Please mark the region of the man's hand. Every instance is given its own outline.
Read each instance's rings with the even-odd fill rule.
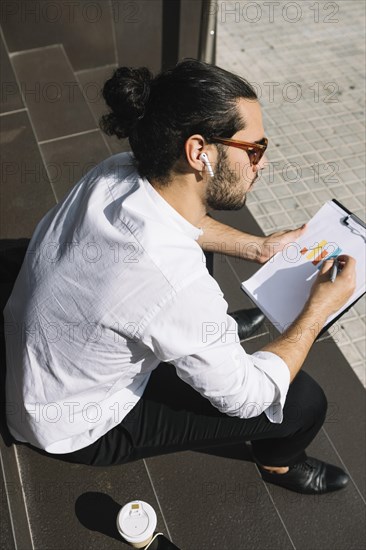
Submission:
[[[258,258],[258,263],[262,264],[269,260],[273,256],[278,252],[282,251],[286,245],[295,241],[300,238],[307,228],[306,223],[300,227],[296,229],[292,230],[287,230],[274,233],[266,237],[262,237],[262,242],[260,248],[261,252]]]
[[[349,256],[343,255],[338,257],[342,269],[332,284],[330,277],[330,270],[333,264],[332,260],[325,262],[312,288],[307,302],[302,312],[290,327],[278,338],[264,347],[262,351],[269,351],[276,354],[284,360],[290,371],[290,380],[292,381],[300,369],[315,339],[324,325],[328,317],[343,306],[353,294],[355,287],[355,259]]]
[[[356,272],[355,270],[356,260],[352,257],[345,255],[340,255],[338,258],[339,271],[334,283],[330,279],[330,271],[334,263],[334,260],[325,261],[319,274],[312,287],[310,295],[306,306],[324,310],[328,316],[336,312],[347,302],[354,292],[356,285]]]

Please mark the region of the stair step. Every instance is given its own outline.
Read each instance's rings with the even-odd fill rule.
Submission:
[[[104,0],[93,2],[86,0],[75,2],[56,1],[52,2],[42,2],[31,0],[19,0],[15,2],[5,2],[2,11],[1,23],[4,35],[10,52],[19,52],[36,48],[40,48],[56,44],[63,44],[74,70],[80,70],[116,62],[114,42],[112,3]]]
[[[89,130],[96,128],[95,122],[82,94],[62,45],[57,45],[12,55],[12,62],[20,84],[24,100],[28,108],[37,138],[40,142]]]
[[[77,80],[78,79],[85,98],[94,117],[97,125],[99,125],[100,117],[110,111],[103,97],[101,91],[105,83],[112,75],[116,67],[115,65],[93,69],[76,73]],[[112,154],[119,153],[123,151],[129,151],[130,149],[128,138],[119,140],[116,136],[108,136],[103,133],[103,138],[106,142]]]
[[[0,238],[19,238],[30,237],[39,221],[49,209],[53,207],[56,201],[33,133],[27,112],[23,111],[1,117],[1,126],[0,141],[4,160],[2,168],[3,172],[0,185],[1,216],[0,221]]]
[[[45,164],[49,171],[49,177],[57,199],[59,202],[79,180],[84,175],[92,168],[110,155],[108,148],[102,137],[101,132],[97,129],[90,132],[50,141],[40,145]]]
[[[24,445],[17,445],[18,460],[32,533],[34,548],[99,548],[97,550],[130,549],[130,546],[123,542],[116,529],[116,520],[119,509],[130,500],[140,499],[146,501],[154,508],[158,519],[156,531],[166,533],[166,527],[143,460],[118,466],[104,468],[68,463],[42,455]]]
[[[9,57],[2,37],[0,34],[0,48],[1,70],[1,81],[2,79],[0,102],[0,113],[3,113],[24,108],[18,85],[16,81],[15,75],[9,60]]]

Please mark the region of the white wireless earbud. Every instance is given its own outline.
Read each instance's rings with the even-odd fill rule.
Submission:
[[[207,170],[210,176],[213,177],[214,175],[214,174],[211,163],[210,162],[206,153],[202,153],[199,158],[203,161],[207,168]]]

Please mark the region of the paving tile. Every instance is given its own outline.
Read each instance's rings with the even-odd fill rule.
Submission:
[[[274,192],[278,198],[279,200],[280,198],[282,203],[282,197],[288,197],[291,193],[289,188],[288,185],[284,184],[282,185],[278,185],[274,186]],[[255,216],[255,213],[251,204],[249,203],[248,205]],[[254,205],[256,203],[253,203],[253,207]]]
[[[357,200],[359,201],[363,208],[364,209],[365,207],[366,205],[366,197],[364,193],[363,194],[357,195],[356,196]],[[361,216],[364,215],[364,210],[363,210],[363,213],[361,213]]]
[[[354,307],[355,307],[356,311],[361,315],[365,315],[366,311],[366,302],[365,298],[363,298],[359,300]]]
[[[343,202],[344,206],[353,212],[361,208],[361,205],[356,197],[352,196],[350,197],[346,197]]]
[[[97,124],[99,125],[99,122],[102,115],[108,113],[109,109],[105,102],[101,91],[105,82],[112,76],[115,66],[111,66],[98,69],[93,69],[89,71],[84,71],[76,74],[81,86],[82,91]],[[130,150],[128,139],[123,139],[119,140],[116,136],[108,136],[103,133],[103,138],[107,143],[112,154]]]
[[[365,478],[366,446],[365,391],[346,359],[335,344],[332,338],[326,338],[314,344],[302,368],[318,382],[325,392],[328,402],[328,408],[327,417],[323,426],[326,437],[330,439],[332,449],[342,461],[345,467],[350,474],[360,494],[365,498]],[[269,323],[267,333],[253,341],[248,340],[242,345],[248,354],[260,349],[279,334]],[[333,546],[320,546],[316,548],[329,548]],[[320,458],[325,460],[327,456],[322,456],[318,453]]]
[[[265,217],[260,217],[258,220],[261,225],[261,228],[266,235],[270,234],[271,233],[275,230],[275,226],[274,226],[272,221],[269,216]]]
[[[0,112],[3,113],[19,109],[24,108],[20,93],[11,64],[1,35],[0,36],[0,51],[1,73],[1,79]]]
[[[366,386],[366,371],[364,362],[362,362],[362,364],[354,367],[354,370],[357,376],[365,388]]]
[[[10,238],[31,237],[38,222],[51,207],[56,203],[32,129],[26,111],[12,114],[1,117],[1,124],[0,139],[4,161],[3,166],[3,175],[0,190],[1,213],[0,220],[0,238]]]
[[[363,338],[365,335],[365,328],[358,318],[352,320],[346,321],[342,321],[341,319],[341,324],[342,324],[345,329],[346,327],[348,334],[352,334],[353,338]]]
[[[272,220],[273,230],[287,229],[292,225],[291,213],[283,212],[279,212],[270,216],[271,222]]]
[[[1,24],[10,53],[57,44],[64,44],[66,52],[74,69],[78,70],[110,64],[116,62],[113,37],[112,14],[111,2],[103,0],[97,0],[93,2],[86,0],[79,0],[75,2],[48,2],[44,0],[19,0],[5,3],[2,10]]]
[[[110,155],[109,151],[101,135],[101,131],[95,130],[93,132],[52,141],[45,143],[40,146],[44,160],[57,200],[60,201],[80,179],[84,175],[96,165]]]
[[[254,465],[249,460],[243,443],[241,451],[236,449],[232,456],[230,446],[222,449],[212,448],[199,452],[188,451],[150,458],[146,462],[174,542],[184,550],[208,550],[212,549],[227,550],[234,548],[249,548],[255,550],[274,549],[290,549],[292,546]]]
[[[292,197],[286,197],[288,198],[283,198],[281,201],[281,205],[287,210],[291,210],[295,209],[299,207],[299,203],[298,198]]]
[[[11,522],[9,513],[6,489],[4,481],[3,476],[0,476],[0,493],[1,497],[0,502],[0,515],[1,519],[0,540],[0,548],[8,550],[16,550],[12,530]],[[8,486],[8,491],[10,488]]]
[[[119,509],[129,501],[137,499],[144,500],[153,506],[158,518],[157,530],[166,534],[166,528],[143,461],[139,461],[123,465],[104,468],[68,463],[42,455],[24,445],[17,445],[17,453],[20,473],[35,548],[53,548],[64,549],[68,548],[121,549],[131,548],[120,537],[116,528],[116,519]]]
[[[341,352],[331,340],[316,343],[311,350],[306,361],[306,367],[308,371],[320,384],[325,390],[328,400],[328,415],[325,427],[327,433],[331,439],[333,444],[352,476],[361,494],[365,497],[365,477],[366,437],[366,421],[364,413],[365,401],[365,390],[348,363],[348,358],[344,358]]]
[[[256,217],[259,216],[263,216],[264,212],[262,205],[258,203],[253,203],[255,204],[252,204],[250,209],[252,214]],[[282,200],[281,202],[283,202]]]
[[[361,299],[360,301],[356,303],[356,305],[345,313],[342,317],[342,321],[345,320],[356,319],[359,313],[361,316],[361,311],[358,312],[357,310],[358,304],[362,302],[363,300]],[[339,322],[341,321],[340,319]]]
[[[307,206],[305,210],[307,212],[308,216],[308,220],[312,218],[317,212],[319,209],[318,205],[309,205],[311,206]]]
[[[343,354],[346,356],[346,355],[343,350],[344,345],[349,343],[350,342],[349,335],[349,331],[344,329],[343,322],[342,320],[341,320],[333,324],[331,331],[332,330],[333,339],[340,348],[341,349]],[[362,324],[358,322],[357,322],[357,324]],[[347,358],[349,362],[349,358],[347,357]]]
[[[359,350],[361,357],[361,363],[364,358],[366,353],[364,337],[359,340],[354,342],[354,344],[357,348]]]
[[[364,547],[364,502],[351,482],[348,487],[341,491],[318,496],[314,495],[303,495],[291,492],[274,485],[266,484],[276,507],[282,518],[294,545],[297,550],[320,549],[327,549],[331,548],[339,550],[345,548],[352,550],[359,550]],[[308,455],[342,467],[342,464],[333,449],[322,429],[308,449]]]
[[[2,478],[4,482],[9,513],[12,526],[9,532],[5,532],[4,535],[8,540],[11,549],[12,547],[11,538],[13,538],[15,548],[20,549],[31,549],[33,548],[24,500],[14,446],[5,445],[0,437],[0,449],[2,468]],[[7,546],[1,547],[7,550]],[[2,531],[4,530],[2,524]]]
[[[118,8],[118,16],[114,17],[116,34],[116,41],[118,56],[118,65],[135,67],[146,66],[154,73],[161,70],[162,54],[162,24],[163,4],[162,0],[140,0],[133,2],[122,0],[115,4]],[[131,44],[135,44],[138,36],[138,47],[131,47]]]
[[[263,201],[262,200],[261,205],[265,212],[269,214],[276,213],[277,213],[283,209],[278,201],[266,201],[268,202]]]
[[[265,188],[261,187],[257,184],[253,191],[251,191],[250,195],[250,199],[254,198],[255,199],[260,202],[263,201],[271,199],[273,200],[275,195],[274,194],[274,193],[269,186]],[[280,181],[283,179],[280,175],[279,177]]]
[[[23,94],[38,141],[42,141],[94,129],[96,125],[92,115],[84,99],[62,46],[49,46],[41,49],[15,55],[11,58],[18,77]]]
[[[307,190],[305,186],[301,181],[297,181],[293,182],[289,181],[291,182],[288,182],[292,193],[293,194],[296,196],[306,191]]]

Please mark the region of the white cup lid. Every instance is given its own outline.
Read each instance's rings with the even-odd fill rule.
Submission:
[[[119,511],[117,518],[117,527],[119,532],[127,542],[141,542],[149,538],[154,533],[157,522],[157,516],[152,506],[145,502],[140,500],[136,500],[128,503]]]

